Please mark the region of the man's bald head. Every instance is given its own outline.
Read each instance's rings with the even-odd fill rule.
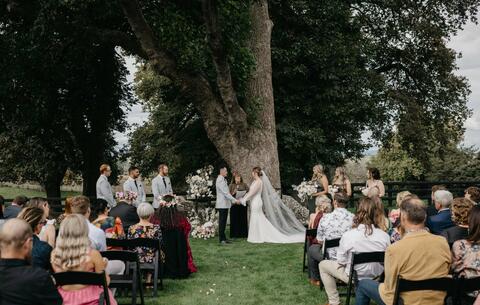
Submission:
[[[0,249],[2,254],[7,251],[8,252],[12,251],[15,252],[24,252],[24,246],[28,239],[32,238],[33,233],[30,225],[25,221],[21,219],[15,218],[7,221],[3,226],[0,232]],[[30,249],[31,251],[31,244]]]

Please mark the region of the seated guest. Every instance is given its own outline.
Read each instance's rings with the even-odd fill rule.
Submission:
[[[23,220],[19,219],[11,219],[4,224],[0,234],[0,250],[1,254],[0,265],[0,299],[2,304],[31,305],[31,304],[48,305],[60,305],[64,303],[55,286],[51,277],[44,269],[30,265],[30,260],[32,248],[32,230],[30,225]]]
[[[472,186],[473,187],[468,187],[465,191],[465,198],[472,200],[475,204],[476,204],[480,203],[480,188]]]
[[[392,228],[390,231],[390,239],[391,243],[397,242],[401,239],[402,235],[400,223],[400,209],[397,209],[398,213],[393,211],[395,211],[396,210],[392,210],[393,215],[391,214],[390,218],[396,218],[396,219],[392,224]],[[401,202],[402,202],[407,199],[411,198],[418,199],[418,196],[409,192],[401,192],[399,197],[397,194],[397,206],[400,207]]]
[[[140,219],[139,223],[130,226],[127,233],[127,239],[144,238],[148,238],[160,240],[162,236],[160,226],[156,224],[152,224],[149,220],[154,213],[154,207],[149,203],[141,203],[137,209],[137,213]],[[139,255],[139,259],[141,263],[154,263],[155,254],[154,250],[150,248],[143,248],[139,247],[135,250]]]
[[[434,195],[436,191],[443,190],[447,190],[447,188],[443,185],[433,185],[431,189],[431,202],[432,204],[427,206],[427,217],[433,216],[437,214],[438,212],[436,208],[435,201],[435,197]]]
[[[51,261],[54,272],[79,271],[100,273],[106,270],[107,260],[102,258],[101,253],[90,248],[90,241],[88,235],[88,226],[83,217],[77,214],[73,214],[66,217],[61,224],[57,244],[51,255]],[[103,290],[102,286],[87,285],[68,285],[57,288],[63,299],[65,305],[99,305],[99,297]],[[118,304],[109,290],[110,303],[114,305]],[[109,278],[107,274],[107,283],[109,283]]]
[[[184,214],[178,211],[176,203],[171,203],[167,205],[166,202],[159,202],[160,206],[151,218],[150,223],[160,225],[161,229],[163,235],[165,231],[176,229],[181,231],[186,240],[187,254],[188,271],[191,273],[197,272],[197,268],[193,261],[193,257],[191,249],[189,242],[189,238],[192,227],[187,218]]]
[[[324,284],[329,303],[331,305],[336,305],[340,304],[340,299],[336,283],[337,280],[347,283],[350,275],[350,266],[353,253],[376,252],[383,252],[390,244],[390,236],[385,232],[378,228],[378,219],[375,212],[377,208],[375,202],[371,199],[366,197],[360,200],[353,222],[353,229],[345,232],[341,238],[339,247],[336,254],[336,260],[324,260],[320,262],[319,267],[322,283]],[[383,266],[378,263],[370,263],[354,266],[359,280],[376,278],[383,273]]]
[[[17,217],[24,220],[31,226],[33,233],[32,263],[33,266],[36,266],[47,270],[51,270],[50,260],[50,256],[52,248],[47,242],[41,241],[38,235],[41,231],[42,227],[46,224],[46,219],[44,211],[40,208],[36,207],[28,207],[23,209]]]
[[[0,195],[0,219],[4,219],[4,213],[5,205],[5,201],[4,197]]]
[[[322,218],[324,214],[329,213],[332,211],[332,207],[330,198],[325,195],[321,195],[316,198],[315,207],[315,213],[310,214],[310,216],[308,226],[309,229],[317,229],[321,218]]]
[[[402,191],[397,194],[396,199],[396,205],[397,209],[392,209],[389,214],[389,220],[391,221],[392,225],[394,228],[398,227],[400,220],[400,211],[399,207],[402,201],[408,196],[412,195],[413,194],[408,191]]]
[[[133,200],[129,198],[129,193],[125,193],[121,192],[122,193],[117,193],[117,198],[118,202],[116,206],[110,210],[109,215],[115,218],[120,218],[124,227],[125,231],[127,231],[128,227],[139,222],[139,219],[136,210],[135,206],[132,205]]]
[[[468,224],[468,216],[471,209],[474,205],[474,202],[466,198],[454,198],[452,205],[452,220],[455,224],[455,226],[445,230],[440,234],[445,237],[450,246],[452,246],[454,242],[458,240],[467,238],[469,229]]]
[[[54,220],[48,222],[48,218],[50,214],[50,207],[48,202],[46,198],[39,197],[35,197],[30,199],[25,205],[25,207],[37,207],[43,209],[47,220],[47,224],[42,227],[42,230],[39,235],[39,238],[43,241],[47,242],[52,248],[55,246],[55,242],[56,234],[55,229]]]
[[[451,257],[450,251],[445,238],[429,233],[425,227],[426,212],[422,200],[410,198],[402,202],[400,207],[401,213],[401,224],[405,233],[402,239],[388,247],[385,256],[385,281],[381,284],[373,280],[367,279],[360,281],[357,287],[355,305],[368,305],[371,299],[378,305],[392,304],[398,276],[410,280],[421,280],[446,277],[449,272]],[[413,305],[444,305],[445,292],[429,291],[415,291],[400,294],[404,304]]]
[[[17,196],[13,201],[10,206],[6,207],[4,211],[4,219],[9,219],[16,218],[24,206],[28,201],[27,197],[23,196]]]
[[[437,215],[432,216],[428,217],[427,221],[427,225],[431,233],[438,235],[444,230],[454,226],[454,224],[452,220],[452,216],[451,212],[450,207],[453,201],[453,195],[448,191],[444,190],[440,190],[435,192],[434,196],[435,198],[435,207],[438,211]]]
[[[109,210],[108,203],[106,200],[102,199],[97,199],[92,224],[105,231],[110,228],[112,228],[115,224],[115,220],[113,217],[109,216]]]
[[[452,248],[452,253],[453,259],[451,268],[454,276],[468,278],[480,276],[480,206],[476,205],[471,210],[468,218],[469,228],[468,236],[464,239],[455,241]],[[477,297],[480,293],[477,291],[470,296],[472,297]]]
[[[65,217],[71,214],[72,214],[71,207],[71,205],[73,197],[68,197],[65,199],[64,212],[56,218],[55,223],[55,228],[58,233],[58,231],[60,226]]]
[[[333,212],[324,215],[320,220],[317,230],[317,238],[318,244],[314,244],[310,246],[307,253],[308,257],[308,262],[310,283],[315,286],[320,286],[320,275],[318,267],[319,262],[324,259],[322,246],[324,241],[341,238],[344,233],[352,228],[354,215],[346,209],[349,199],[349,197],[344,193],[336,193],[334,196],[334,208]],[[332,260],[336,259],[336,248],[327,249],[328,259]]]

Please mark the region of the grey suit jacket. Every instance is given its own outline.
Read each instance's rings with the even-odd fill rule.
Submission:
[[[222,176],[220,174],[217,178],[216,183],[216,208],[219,209],[229,209],[231,206],[232,201],[236,201],[236,199],[230,194],[228,185],[226,179]]]
[[[23,208],[17,205],[11,205],[7,207],[6,207],[4,211],[4,219],[7,219],[16,218],[22,209]]]
[[[100,175],[100,176],[97,181],[96,186],[96,190],[97,198],[103,199],[107,201],[110,208],[116,206],[116,202],[113,195],[112,188],[109,182],[107,177],[104,175]]]
[[[133,205],[137,208],[140,203],[146,202],[146,195],[145,190],[143,184],[140,180],[141,179],[137,179],[137,185],[135,185],[135,180],[130,177],[124,182],[123,187],[124,192],[128,191],[137,193],[137,198],[133,203]]]
[[[159,175],[153,179],[152,182],[152,192],[154,196],[153,207],[158,209],[159,205],[158,197],[161,196],[168,194],[172,194],[174,192],[173,191],[170,179],[168,176],[163,176]],[[164,182],[165,179],[165,184]]]

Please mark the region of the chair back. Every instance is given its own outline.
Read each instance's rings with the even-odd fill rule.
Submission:
[[[480,290],[480,277],[475,277],[471,278],[456,278],[456,286],[455,305],[471,304],[475,302],[475,298],[468,295],[467,294],[475,291]]]
[[[324,251],[323,255],[324,259],[327,259],[328,253],[327,249],[328,250],[330,248],[334,248],[339,247],[340,242],[340,238],[337,239],[325,240],[323,245]]]
[[[55,273],[51,275],[54,277],[56,286],[73,285],[84,285],[103,286],[103,297],[100,295],[98,299],[102,301],[98,304],[103,304],[110,305],[110,298],[107,285],[105,273],[104,271],[100,273],[92,272],[69,271],[65,272]]]
[[[442,291],[447,292],[447,295],[452,295],[454,290],[455,284],[454,279],[446,277],[444,278],[438,278],[422,280],[415,281],[404,279],[399,275],[397,278],[396,288],[395,291],[393,305],[399,305],[400,295],[402,292],[431,290],[436,291]]]
[[[368,263],[384,263],[385,256],[385,252],[366,252],[364,253],[355,253],[352,255],[350,269],[349,279],[347,285],[348,285],[347,290],[347,298],[346,305],[349,305],[352,294],[352,287],[354,282],[357,286],[358,278],[354,266],[356,265]]]
[[[158,251],[161,247],[160,242],[160,240],[148,238],[123,239],[117,239],[107,238],[107,246],[112,247],[121,247],[128,250],[132,250],[137,247],[144,247],[151,248]]]
[[[139,259],[138,260],[138,255],[137,253],[133,251],[119,250],[108,250],[110,251],[105,251],[101,252],[101,255],[109,260],[117,260],[121,261],[126,262],[138,263]]]
[[[311,237],[315,238],[317,235],[317,229],[310,229],[306,230],[306,235],[307,237]]]

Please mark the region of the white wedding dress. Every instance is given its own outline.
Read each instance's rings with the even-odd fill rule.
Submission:
[[[286,207],[274,190],[265,174],[262,180],[258,179],[253,182],[249,191],[242,200],[242,203],[250,201],[251,212],[248,236],[248,242],[253,243],[299,243],[304,242],[305,236],[305,228],[296,218],[292,211]],[[264,207],[266,212],[270,219],[264,214]]]

